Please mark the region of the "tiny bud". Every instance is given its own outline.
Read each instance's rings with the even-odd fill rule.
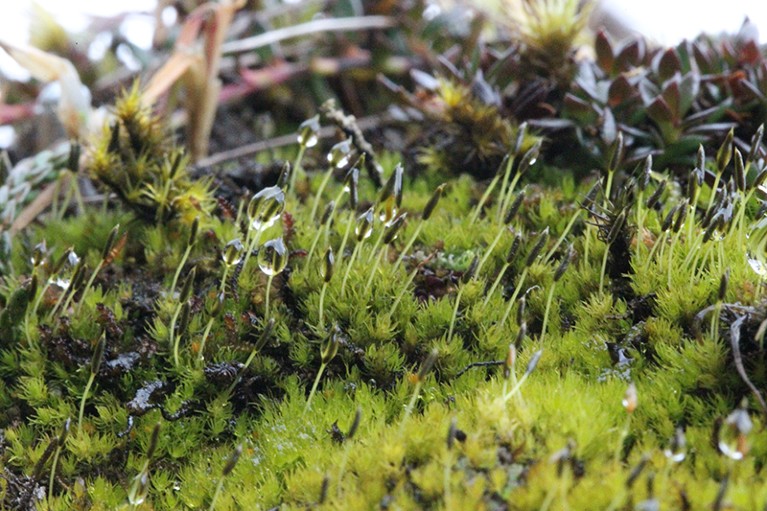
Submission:
[[[402,227],[407,216],[407,213],[403,213],[397,217],[385,228],[382,242],[386,244],[390,244],[396,239],[398,234]]]
[[[186,302],[191,297],[193,290],[194,282],[196,278],[196,267],[193,267],[189,273],[185,281],[179,296],[179,302]]]
[[[343,336],[337,325],[334,328],[332,333],[326,338],[321,347],[321,360],[322,364],[327,365],[334,359],[338,352]]]
[[[624,142],[624,138],[622,132],[619,131],[614,142],[611,147],[610,152],[610,157],[607,169],[609,172],[616,171],[621,162],[623,156]]]
[[[764,183],[766,178],[767,178],[767,165],[759,171],[756,176],[751,186],[752,189],[755,189],[760,186]]]
[[[754,134],[751,139],[749,152],[746,159],[746,163],[749,164],[756,161],[760,156],[760,151],[763,137],[764,133],[764,125],[762,122],[759,126]]]
[[[170,180],[173,180],[181,166],[181,163],[183,159],[183,154],[179,151],[174,154],[171,162],[171,166],[168,175]]]
[[[687,216],[689,203],[688,205],[688,199],[684,199],[678,207],[677,217],[673,227],[673,232],[678,232],[683,226]]]
[[[181,307],[178,324],[178,330],[177,334],[180,336],[184,334],[188,327],[190,321],[191,315],[191,305],[189,301],[185,301]]]
[[[243,449],[240,443],[235,449],[227,461],[227,462],[222,471],[222,476],[226,477],[232,472],[236,465],[238,461]]]
[[[193,221],[190,229],[189,236],[187,242],[187,246],[190,247],[195,243],[198,234],[200,221],[199,216],[196,216]]]
[[[447,184],[443,183],[437,187],[430,198],[423,210],[422,215],[422,220],[428,220],[436,208],[444,192],[445,188]]]
[[[334,255],[332,247],[329,246],[326,251],[323,259],[324,263],[321,269],[322,275],[324,282],[329,283],[332,278],[334,269]]]
[[[549,234],[549,229],[547,226],[538,236],[537,241],[528,255],[525,263],[525,267],[531,266],[537,257],[538,257],[545,246],[548,240]]]
[[[537,141],[534,146],[525,153],[519,165],[517,172],[519,175],[523,175],[531,166],[535,164],[538,158],[540,152],[541,146],[541,141]]]
[[[514,155],[519,154],[522,149],[526,135],[527,135],[528,123],[525,121],[518,126],[517,135],[513,151]]]
[[[525,375],[530,375],[535,369],[542,355],[543,350],[537,350],[532,356],[526,368]]]
[[[439,352],[437,348],[433,348],[427,357],[423,362],[417,374],[417,381],[423,382],[428,374],[431,370],[436,362],[438,358]]]
[[[697,151],[696,156],[696,168],[700,169],[705,171],[706,159],[705,150],[702,144],[700,144]]]
[[[651,179],[652,168],[653,160],[651,154],[646,157],[643,170],[642,175],[639,181],[639,186],[642,191],[646,189],[649,184]]]
[[[321,217],[320,221],[320,225],[323,226],[327,224],[331,219],[334,212],[335,206],[335,202],[331,200],[326,206]]]
[[[731,269],[727,268],[721,277],[718,292],[718,301],[723,302],[725,298],[729,284],[730,270]]]
[[[670,210],[665,217],[661,225],[661,230],[665,232],[671,228],[675,215],[679,207],[679,204],[670,209]]]
[[[734,130],[731,128],[717,152],[716,158],[717,170],[720,175],[730,162],[732,155],[732,149],[734,134]]]
[[[475,256],[472,260],[468,268],[466,269],[461,277],[461,282],[466,283],[473,279],[475,277],[476,271],[478,267],[479,261],[479,257]]]
[[[90,364],[90,373],[94,375],[98,373],[101,365],[105,349],[106,341],[106,333],[107,332],[103,331],[94,351]]]
[[[68,417],[65,421],[63,425],[62,430],[58,438],[58,442],[60,446],[63,446],[66,441],[68,437],[71,425],[71,418]]]
[[[456,419],[457,418],[453,417],[450,422],[447,435],[447,440],[446,442],[448,450],[452,450],[455,440],[457,427],[456,423]]]
[[[504,370],[503,375],[504,379],[508,379],[512,372],[515,365],[516,359],[516,348],[514,343],[509,345],[507,356],[504,362]]]
[[[159,422],[154,425],[151,435],[146,455],[147,459],[151,459],[153,457],[157,447],[159,439],[159,435],[161,427],[161,425]]]
[[[647,201],[645,206],[649,209],[654,209],[657,204],[659,203],[667,185],[667,180],[663,180]]]
[[[119,223],[112,228],[109,234],[106,242],[102,251],[102,260],[106,260],[108,258],[111,251],[114,246],[119,230]]]
[[[746,188],[746,180],[744,164],[742,156],[740,150],[736,148],[734,152],[735,156],[734,175],[735,183],[738,191],[744,192]]]
[[[281,188],[287,188],[289,185],[291,177],[292,169],[291,163],[289,161],[285,161],[281,169],[280,174],[277,180],[277,186]]]
[[[355,415],[352,423],[346,435],[345,441],[351,440],[355,435],[359,427],[361,421],[361,417],[362,409],[358,406],[355,412]]]
[[[518,212],[524,199],[525,195],[524,189],[517,194],[515,199],[510,206],[508,212],[503,220],[505,224],[509,224],[514,218]]]
[[[522,242],[522,236],[520,233],[516,233],[506,257],[505,262],[508,264],[512,264],[517,255]]]
[[[565,255],[560,263],[557,268],[554,275],[554,282],[558,282],[562,277],[566,271],[571,261],[574,256],[574,249],[572,244],[570,244],[567,249],[566,255]]]
[[[352,210],[356,210],[359,200],[359,194],[358,190],[359,180],[359,170],[357,167],[353,167],[347,174],[344,180],[345,189],[349,192],[349,208]]]

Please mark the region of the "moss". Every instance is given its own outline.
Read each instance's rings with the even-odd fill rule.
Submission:
[[[318,189],[324,170],[307,165],[308,177],[291,190],[285,181],[270,207],[244,196],[236,218],[214,208],[210,182],[191,179],[177,149],[132,93],[116,107],[120,128],[106,129],[90,160],[94,177],[117,190],[122,201],[80,217],[47,220],[25,231],[11,256],[15,273],[0,280],[2,339],[0,349],[1,497],[4,507],[19,508],[19,494],[42,509],[254,509],[283,508],[358,509],[388,507],[407,509],[626,509],[657,500],[662,508],[707,508],[720,497],[735,509],[761,509],[767,501],[764,469],[767,441],[760,432],[766,415],[753,388],[764,389],[767,375],[760,331],[767,313],[762,278],[753,272],[747,247],[764,246],[752,191],[727,185],[730,217],[712,225],[678,193],[668,195],[665,211],[649,210],[642,194],[628,184],[587,198],[594,182],[577,181],[569,169],[545,169],[561,186],[525,183],[519,213],[508,217],[501,189],[482,204],[483,184],[465,175],[450,178],[444,195],[426,222],[420,220],[437,182],[433,175],[406,176],[399,211],[408,215],[397,240],[383,241],[384,225],[376,218],[370,238],[355,231],[360,213],[381,201],[394,208],[397,193],[383,197],[370,182],[359,186],[359,203],[351,205],[342,183],[332,179],[319,204],[339,198],[327,236],[310,212],[314,198],[296,192]],[[264,262],[263,243],[281,237],[287,246],[287,266]],[[307,252],[316,237],[321,255],[329,245],[336,255],[331,273]],[[30,263],[31,247],[45,239],[49,248],[41,264]],[[82,260],[54,264],[70,245]],[[687,444],[668,452],[677,427],[683,431]],[[83,403],[83,423],[62,434]],[[393,174],[395,156],[381,157],[386,178]],[[663,219],[673,207],[678,220],[664,231]],[[50,452],[61,450],[52,482]],[[508,255],[518,232],[522,246],[513,258]],[[400,259],[401,251],[412,236],[414,246]]]

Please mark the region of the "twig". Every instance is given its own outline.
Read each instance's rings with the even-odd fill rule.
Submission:
[[[244,39],[229,42],[222,45],[222,53],[236,53],[249,51],[270,45],[284,40],[322,32],[355,31],[373,29],[383,29],[395,26],[395,20],[387,16],[364,16],[362,17],[355,17],[320,19],[271,31]]]
[[[200,167],[214,166],[229,161],[249,156],[267,150],[292,145],[297,143],[295,134],[289,134],[266,140],[256,142],[218,153],[202,159],[195,164]],[[376,127],[387,122],[390,117],[383,115],[373,115],[356,120],[360,129],[368,129]],[[318,134],[319,138],[328,138],[332,136],[336,133],[336,128],[332,126],[328,126],[321,128]]]

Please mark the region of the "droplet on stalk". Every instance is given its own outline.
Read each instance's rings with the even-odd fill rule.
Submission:
[[[280,217],[284,209],[285,203],[285,198],[283,190],[276,186],[271,186],[263,189],[253,196],[248,205],[247,212],[250,223],[250,228],[258,232],[263,231],[272,226]]]
[[[298,129],[297,141],[303,148],[311,148],[318,144],[318,135],[320,130],[319,115],[315,115],[301,123]]]
[[[244,247],[242,243],[239,239],[233,239],[226,244],[224,251],[222,255],[222,259],[226,266],[230,268],[236,266],[241,261],[244,250]]]
[[[262,272],[268,276],[273,276],[282,272],[286,266],[288,258],[287,249],[281,237],[267,241],[260,249],[258,255],[258,265]]]
[[[339,169],[345,167],[350,161],[352,149],[350,140],[346,139],[332,146],[327,156],[327,162],[334,167]]]

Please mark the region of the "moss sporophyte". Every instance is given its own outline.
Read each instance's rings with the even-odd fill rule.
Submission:
[[[340,93],[351,108],[365,110],[371,88],[383,85],[393,92],[388,117],[354,117],[327,103],[316,117],[299,102],[279,120],[278,137],[250,161],[193,165],[134,87],[118,102],[103,130],[77,150],[60,153],[73,169],[82,161],[81,205],[62,203],[15,232],[0,264],[0,508],[7,509],[363,509],[762,509],[767,503],[765,369],[767,233],[764,181],[767,175],[762,119],[767,82],[763,49],[742,33],[737,39],[697,40],[658,51],[635,39],[615,44],[602,32],[593,38],[595,60],[579,46],[586,28],[581,1],[532,2],[514,12],[515,24],[499,28],[515,44],[505,49],[485,43],[487,18],[471,19],[461,45],[439,15],[428,24],[431,41],[411,57],[406,51],[424,18],[419,11],[399,28],[399,11],[352,18],[347,23],[385,23],[369,34],[372,41],[390,32],[401,55],[356,50],[369,38],[344,34],[345,60],[315,59],[311,70],[338,73],[330,87],[318,77],[311,94]],[[367,63],[406,70],[411,91],[361,68]],[[286,69],[306,73],[289,54],[298,43],[278,41],[268,47],[286,53]],[[252,60],[237,54],[242,79],[257,89]],[[317,16],[310,25],[336,34],[336,18]],[[17,183],[0,191],[18,199]],[[289,80],[268,74],[289,92]]]

